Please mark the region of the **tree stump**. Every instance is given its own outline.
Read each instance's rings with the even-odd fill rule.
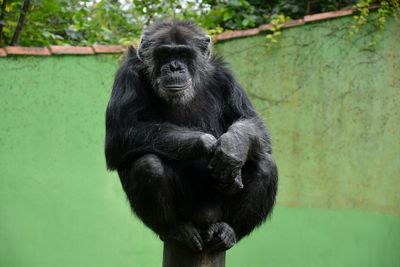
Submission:
[[[200,252],[195,252],[187,248],[176,242],[170,241],[164,242],[163,261],[163,267],[225,267],[225,252],[212,252],[207,250]]]

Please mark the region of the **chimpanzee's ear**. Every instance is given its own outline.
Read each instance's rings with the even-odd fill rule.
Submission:
[[[144,36],[142,35],[140,39],[139,45],[138,46],[136,50],[137,56],[140,61],[143,61],[143,50]]]
[[[212,44],[211,42],[211,38],[209,35],[205,35],[198,38],[196,40],[201,51],[204,56],[207,60],[211,57],[211,48]]]
[[[150,51],[149,49],[152,44],[152,41],[148,40],[150,39],[146,31],[141,36],[139,44],[137,48],[137,57],[140,59],[138,60],[145,61],[145,59],[152,55],[149,55]]]

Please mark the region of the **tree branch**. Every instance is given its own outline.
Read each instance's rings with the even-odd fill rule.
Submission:
[[[4,20],[5,16],[6,2],[8,1],[4,0],[2,2],[1,8],[0,19],[0,47],[4,42],[5,44],[5,40],[3,43],[3,26],[5,25],[5,21]]]
[[[20,16],[11,42],[11,45],[17,45],[19,42],[20,34],[25,21],[26,15],[28,11],[30,2],[30,0],[24,0],[23,7],[22,7]]]

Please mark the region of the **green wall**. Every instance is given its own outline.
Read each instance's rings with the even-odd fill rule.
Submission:
[[[332,20],[285,30],[279,48],[268,51],[265,47],[265,36],[260,36],[225,42],[217,45],[216,50],[227,57],[238,78],[247,90],[259,112],[263,115],[273,136],[275,155],[280,171],[280,184],[277,207],[269,221],[228,252],[227,266],[400,266],[400,32],[399,21],[390,21],[380,43],[373,49],[366,48],[372,27],[366,27],[353,41],[346,38],[348,18]],[[132,215],[116,175],[106,171],[103,153],[104,125],[104,112],[119,59],[115,56],[53,56],[49,57],[14,57],[0,58],[0,267],[17,266],[161,266],[162,243]]]

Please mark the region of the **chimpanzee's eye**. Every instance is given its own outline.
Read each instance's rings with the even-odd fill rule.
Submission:
[[[164,50],[165,51],[161,51],[159,55],[159,56],[161,59],[165,59],[168,58],[169,54],[168,52]]]
[[[190,56],[188,52],[189,51],[183,51],[182,54],[182,56],[186,58]]]

